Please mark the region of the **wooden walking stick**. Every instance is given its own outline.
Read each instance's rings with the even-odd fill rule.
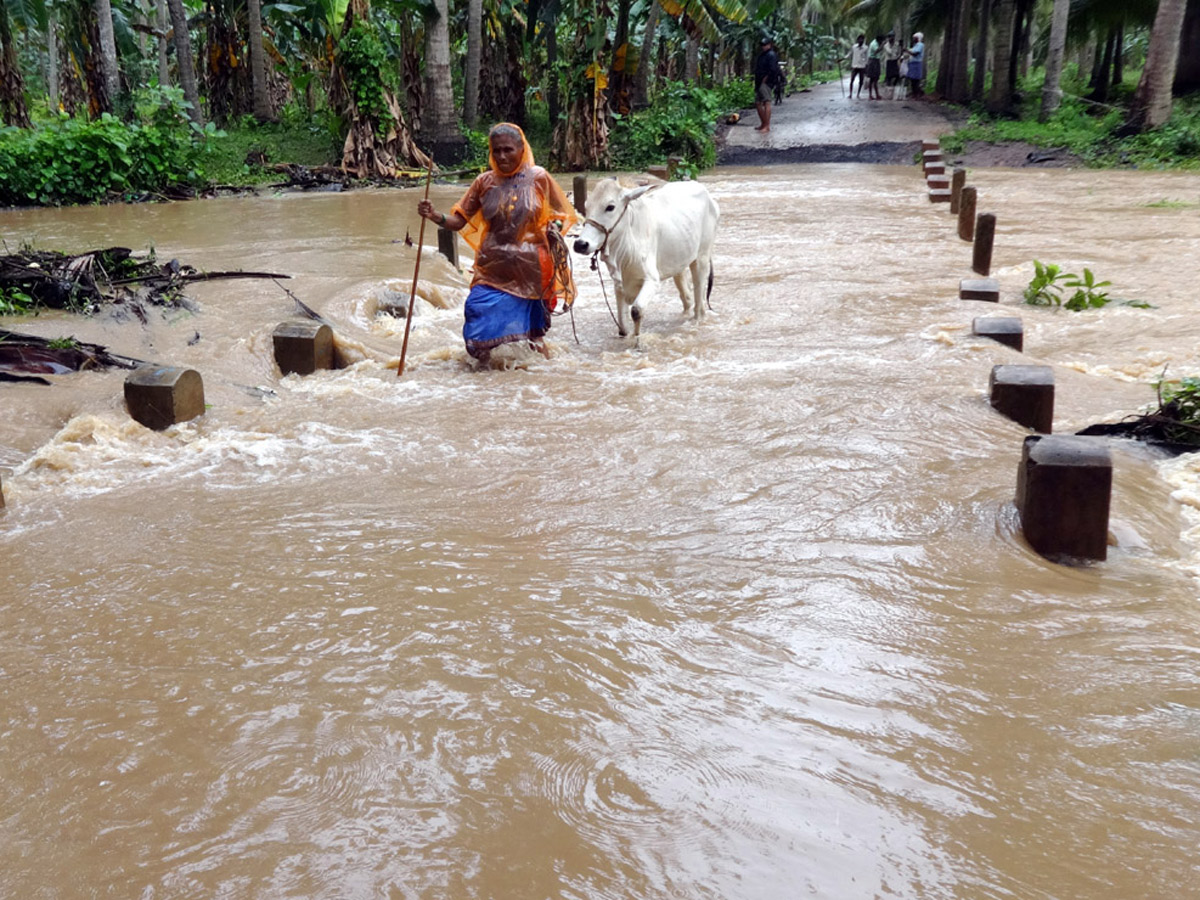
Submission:
[[[405,367],[405,363],[410,331],[418,277],[423,247],[423,238],[426,221],[425,217],[421,216],[417,246],[417,253],[414,268],[413,280],[406,317],[406,322],[401,355],[397,371],[397,378],[403,377]],[[427,200],[434,166],[434,161],[431,154],[425,185],[424,199]]]

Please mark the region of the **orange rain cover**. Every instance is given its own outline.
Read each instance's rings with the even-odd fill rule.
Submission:
[[[556,272],[546,230],[556,221],[564,232],[578,220],[563,190],[544,169],[534,164],[532,152],[520,127],[510,125],[522,137],[523,153],[517,168],[508,175],[501,173],[489,151],[490,170],[479,175],[452,210],[467,222],[460,234],[476,253],[472,285],[484,284],[522,298],[547,300],[553,308],[556,297],[573,296],[574,290],[569,269]]]

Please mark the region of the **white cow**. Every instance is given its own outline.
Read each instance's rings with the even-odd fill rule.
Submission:
[[[600,181],[586,201],[587,218],[574,244],[575,252],[586,255],[600,252],[613,278],[617,300],[619,334],[624,337],[627,333],[625,312],[628,308],[633,321],[635,338],[640,334],[643,304],[654,294],[661,279],[673,278],[681,298],[685,315],[692,306],[697,322],[704,317],[707,297],[712,285],[712,255],[720,208],[702,184],[692,181],[623,188],[614,177]]]

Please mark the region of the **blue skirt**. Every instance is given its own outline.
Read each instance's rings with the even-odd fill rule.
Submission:
[[[550,328],[550,317],[544,302],[519,297],[486,285],[479,284],[471,288],[464,306],[465,317],[463,335],[467,351],[475,358],[485,359],[496,346],[511,342],[540,340]]]

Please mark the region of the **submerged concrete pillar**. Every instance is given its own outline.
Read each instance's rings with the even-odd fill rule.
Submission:
[[[979,278],[975,279],[964,279],[960,280],[959,298],[963,300],[972,300],[999,303],[1000,290],[998,281],[990,278]]]
[[[926,138],[922,140],[921,145],[922,151],[940,151],[940,141],[936,138]]]
[[[311,374],[317,370],[333,368],[333,333],[330,325],[312,320],[296,320],[279,324],[273,333],[274,355],[282,374]]]
[[[585,211],[587,192],[587,178],[586,174],[580,174],[573,177],[573,201],[576,211],[584,216]]]
[[[958,214],[961,200],[961,191],[965,187],[966,171],[963,167],[956,167],[953,171],[951,183],[951,201],[950,212],[953,214]]]
[[[439,227],[437,230],[437,239],[439,252],[448,259],[451,264],[457,269],[459,266],[457,233],[449,228]]]
[[[205,411],[205,401],[202,379],[197,371],[185,368],[145,365],[128,375],[124,383],[124,397],[131,417],[148,428],[162,430],[174,424],[195,418]]]
[[[991,213],[980,213],[976,220],[975,233],[973,243],[973,258],[972,269],[979,274],[985,276],[989,275],[992,260],[994,239],[996,224],[996,216]]]
[[[3,483],[1,478],[0,481],[0,509],[3,509],[5,505],[3,490]]]
[[[1034,435],[1025,438],[1018,476],[1016,502],[1024,535],[1032,548],[1041,555],[1053,559],[1065,557],[1095,560],[1106,560],[1112,480],[1112,461],[1104,439],[1071,435],[1049,436]]]
[[[944,174],[945,170],[945,166],[944,161],[939,152],[933,156],[926,152],[923,162],[923,170],[926,175],[935,174]]]
[[[931,174],[926,176],[927,186],[932,189],[933,188],[945,189],[949,190],[951,186],[950,182],[951,180],[950,176],[944,175]]]
[[[972,333],[978,336],[989,338],[1012,348],[1019,352],[1023,352],[1023,324],[1020,318],[1012,317],[978,317],[973,320],[972,327]]]
[[[1053,370],[1050,366],[1032,365],[997,365],[992,368],[989,385],[990,405],[999,412],[1022,425],[1042,434],[1050,434],[1052,430],[1055,385]]]
[[[668,166],[662,165],[653,165],[647,167],[646,171],[650,175],[661,180],[666,181],[670,179],[670,172]]]
[[[977,189],[972,186],[964,186],[961,192],[958,214],[958,236],[965,241],[972,241],[974,236],[977,198]]]

